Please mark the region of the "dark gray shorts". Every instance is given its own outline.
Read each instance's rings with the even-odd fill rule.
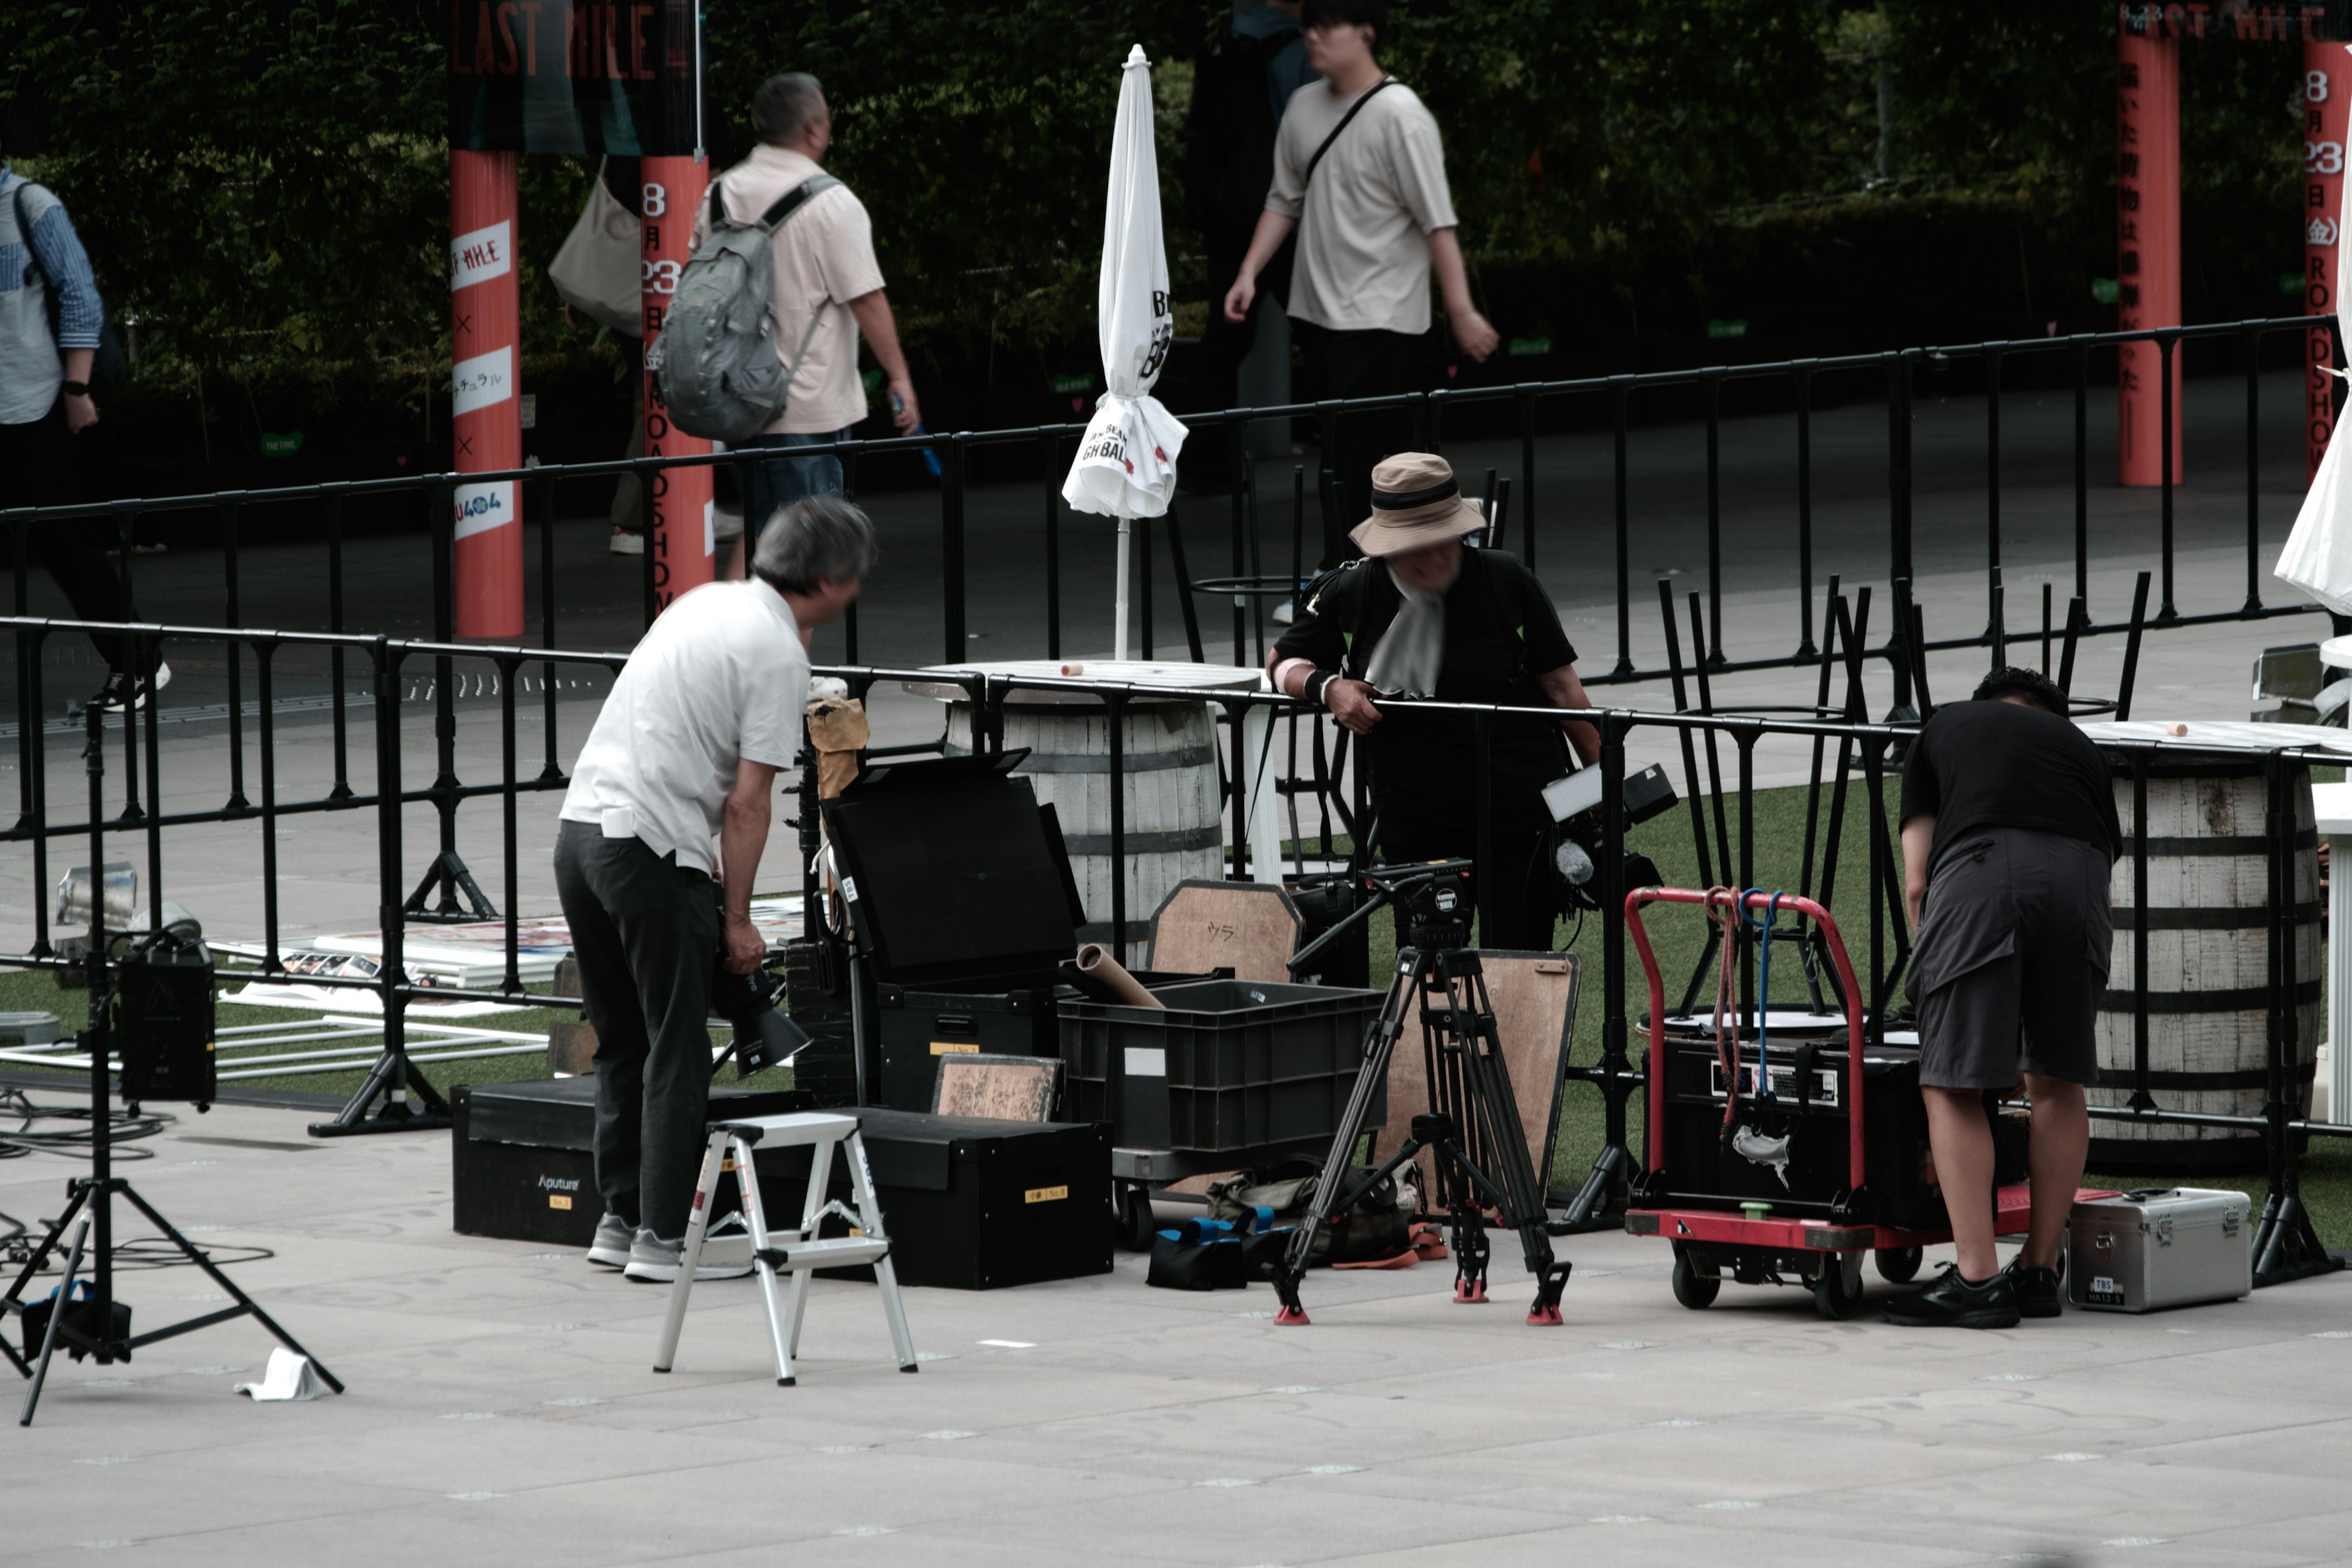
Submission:
[[[2018,827],[1972,829],[1943,854],[1925,898],[1908,985],[1920,1022],[1922,1085],[1952,1089],[2009,1089],[2021,1070],[2085,1085],[2098,1081],[2095,1026],[2111,956],[2110,862],[2105,851],[2069,837]]]

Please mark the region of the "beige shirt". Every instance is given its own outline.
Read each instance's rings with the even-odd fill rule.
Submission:
[[[1274,176],[1265,208],[1299,220],[1288,314],[1333,330],[1380,330],[1419,335],[1431,326],[1429,231],[1455,226],[1437,125],[1422,101],[1402,83],[1383,88],[1345,128],[1315,169],[1311,187],[1303,185],[1307,165],[1357,99],[1338,97],[1319,79],[1299,89],[1289,100],[1277,136]]]
[[[837,185],[811,198],[774,236],[772,295],[775,345],[781,363],[791,365],[814,317],[821,316],[793,382],[785,412],[766,428],[767,433],[830,433],[863,421],[868,409],[858,368],[859,332],[845,302],[885,287],[872,247],[870,217],[859,199],[845,185]],[[753,222],[777,199],[822,171],[803,154],[763,144],[720,177],[726,212],[734,221]],[[698,249],[707,226],[707,212],[698,216],[694,243]]]

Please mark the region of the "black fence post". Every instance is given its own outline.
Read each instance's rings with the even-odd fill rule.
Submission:
[[[1888,379],[1889,441],[1889,578],[1909,579],[1912,575],[1912,515],[1913,484],[1912,446],[1914,355],[1907,350],[1882,355]]]
[[[331,645],[329,651],[333,780],[328,798],[338,803],[352,799],[348,763],[348,695],[346,689],[346,651],[341,641]],[[324,501],[329,548],[329,631],[339,636],[346,630],[343,545],[343,510],[347,482],[326,485]]]
[[[1793,658],[1805,659],[1817,657],[1811,596],[1813,542],[1811,457],[1811,406],[1812,367],[1810,362],[1801,363],[1795,371],[1798,521],[1801,639]]]
[[[274,734],[273,671],[276,639],[265,637],[255,638],[258,710],[259,764],[261,800],[261,847],[265,934],[264,973],[279,973],[279,905],[278,867],[278,811]],[[160,924],[161,893],[156,878],[151,877],[150,903]],[[160,816],[160,801],[154,803]]]
[[[1612,673],[1619,677],[1631,677],[1635,668],[1630,651],[1630,552],[1628,513],[1628,422],[1631,377],[1612,377],[1614,535],[1617,611],[1617,661]]]
[[[1706,662],[1719,666],[1727,662],[1723,648],[1722,578],[1719,435],[1722,375],[1712,371],[1703,376],[1706,440],[1706,479],[1709,610]]]
[[[1519,405],[1522,468],[1521,531],[1523,562],[1532,572],[1537,564],[1536,515],[1536,415],[1537,389],[1532,384],[1520,387],[1517,399]]]
[[[1054,430],[1048,428],[1040,432],[1044,468],[1043,485],[1046,633],[1046,656],[1051,660],[1061,657],[1060,512],[1062,504],[1059,491],[1057,453],[1058,444]]]
[[[1997,602],[2001,580],[2000,499],[2000,387],[2001,351],[1996,347],[1985,350],[1987,471],[1986,524],[1988,582],[1988,624],[1998,641],[2000,612]]]
[[[16,662],[16,707],[18,719],[19,805],[18,830],[34,829],[38,843],[40,824],[34,810],[35,742],[46,720],[35,698],[33,674],[37,658],[37,646],[29,628],[19,625],[15,633]],[[28,616],[29,523],[11,521],[8,525],[11,538],[14,584],[13,614],[21,619]],[[43,902],[37,878],[34,900],[37,908]]]
[[[2262,335],[2259,328],[2250,324],[2243,333],[2242,347],[2246,368],[2245,482],[2246,493],[2245,522],[2247,595],[2241,613],[2257,615],[2263,608],[2260,589],[2262,549],[2259,528],[2259,471],[2260,356]]]
[[[1631,1091],[1620,1076],[1630,1071],[1625,986],[1626,942],[1624,903],[1629,889],[1624,884],[1625,828],[1622,793],[1625,766],[1625,736],[1629,720],[1612,710],[1601,715],[1601,764],[1604,795],[1602,856],[1600,868],[1603,973],[1603,1019],[1601,1064],[1604,1106],[1604,1139],[1607,1146],[1624,1150],[1628,1140],[1627,1098]],[[1657,1130],[1645,1128],[1645,1141],[1660,1136]]]
[[[950,663],[961,663],[967,656],[965,526],[968,447],[966,434],[959,432],[947,437],[942,454],[944,464],[941,491],[941,557],[943,611],[943,658]]]
[[[245,793],[244,777],[241,647],[235,639],[228,639],[224,649],[226,658],[230,789],[227,810],[244,810],[249,804]],[[226,626],[230,628],[241,627],[239,521],[239,492],[232,492],[220,502],[224,536]],[[127,563],[131,549],[127,529],[124,534],[124,558]]]
[[[541,576],[541,647],[551,651],[559,647],[558,599],[556,592],[556,531],[559,506],[555,480],[551,477],[540,485]],[[541,664],[542,698],[543,762],[537,782],[551,785],[566,780],[558,760],[557,665],[551,658]]]
[[[2176,407],[2173,374],[2179,340],[2176,332],[2159,331],[2157,335],[2159,357],[2161,551],[2162,593],[2157,621],[2163,624],[2178,618],[2175,596],[2174,468],[2177,451],[2173,427]]]
[[[2087,615],[2088,456],[2087,415],[2088,367],[2092,342],[2086,334],[2076,337],[2073,356],[2074,406],[2074,449],[2075,600],[2083,605]]]

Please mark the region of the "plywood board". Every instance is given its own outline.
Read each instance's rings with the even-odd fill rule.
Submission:
[[[1579,959],[1573,955],[1493,951],[1480,953],[1502,1050],[1531,1158],[1541,1165],[1551,1137],[1556,1083],[1571,1036],[1579,978]],[[1426,1068],[1416,1008],[1392,1053],[1387,1077],[1388,1106],[1381,1146],[1391,1152],[1408,1134],[1412,1117],[1431,1110]],[[1538,1168],[1538,1180],[1549,1187],[1552,1173]]]
[[[1147,967],[1165,973],[1204,973],[1219,967],[1232,967],[1237,980],[1276,983],[1290,982],[1287,961],[1297,950],[1302,921],[1286,893],[1274,885],[1188,879],[1172,891],[1158,910]]]
[[[935,1088],[933,1114],[1032,1122],[1045,1122],[1052,1106],[1060,1064],[1057,1058],[968,1053],[941,1056]]]

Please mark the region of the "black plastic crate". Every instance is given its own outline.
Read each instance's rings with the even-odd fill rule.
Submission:
[[[1064,997],[1059,1010],[1066,1120],[1108,1121],[1116,1147],[1205,1152],[1250,1150],[1330,1137],[1356,1083],[1368,1026],[1380,1007],[1382,994],[1369,990],[1219,979],[1155,989],[1164,1010]],[[1367,1126],[1381,1125],[1384,1088]]]

